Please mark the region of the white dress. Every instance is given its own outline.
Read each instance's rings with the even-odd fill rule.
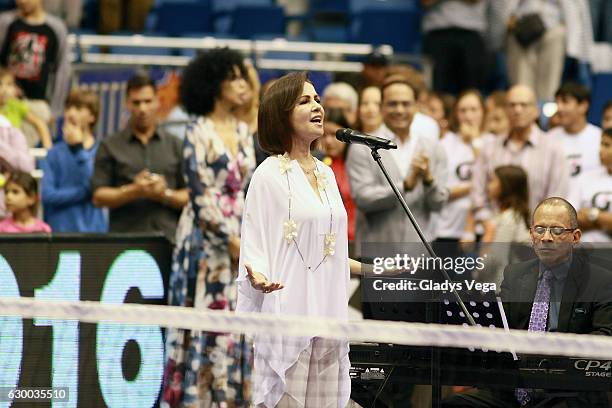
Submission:
[[[327,181],[325,191],[321,191],[320,201],[297,161],[290,161],[283,175],[281,171],[283,161],[277,157],[268,157],[254,172],[246,197],[242,226],[238,286],[237,311],[269,313],[267,314],[318,316],[347,320],[348,310],[347,288],[349,280],[347,217],[332,169],[316,159],[317,167]],[[254,406],[275,407],[285,391],[285,373],[298,359],[300,353],[310,347],[315,337],[285,337],[274,334],[262,334],[255,337]],[[349,401],[350,391],[348,341],[334,342],[338,357],[338,391],[337,406],[344,408]],[[264,274],[270,281],[283,283],[284,288],[267,295],[252,288],[246,274],[245,264],[250,264],[253,270]],[[285,240],[283,223],[288,220],[289,196],[288,178],[292,195],[291,219],[297,223],[297,236],[294,242]],[[324,237],[330,230],[330,206],[331,210],[331,229],[336,235],[335,253],[329,257],[315,270],[324,257]],[[304,257],[304,262],[300,257],[295,242]]]

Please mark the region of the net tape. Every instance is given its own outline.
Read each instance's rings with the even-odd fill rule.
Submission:
[[[347,340],[353,342],[367,342],[404,345],[469,348],[541,355],[549,355],[612,360],[612,338],[607,336],[585,335],[562,333],[534,333],[521,330],[507,330],[484,327],[468,327],[447,325],[365,320],[349,321],[301,316],[291,316],[202,310],[173,306],[130,304],[107,304],[91,301],[67,301],[45,300],[23,297],[0,297],[0,316],[12,315],[27,318],[43,317],[55,319],[76,320],[87,323],[110,322],[129,324],[142,324],[176,328],[242,334],[273,333],[281,335],[310,337],[314,336]]]

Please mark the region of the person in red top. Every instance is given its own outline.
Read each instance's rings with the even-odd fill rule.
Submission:
[[[323,162],[331,167],[334,173],[343,202],[347,212],[348,222],[349,256],[353,251],[353,243],[355,232],[356,209],[353,201],[351,197],[349,181],[345,166],[345,161],[348,145],[336,139],[335,134],[339,128],[348,128],[349,124],[341,108],[331,108],[326,110],[324,129],[324,135],[321,141],[321,147],[325,154]]]
[[[0,222],[0,233],[51,233],[51,228],[41,220],[35,217],[37,210],[39,199],[37,184],[35,179],[29,174],[24,172],[16,171],[11,174],[4,187],[6,209],[11,215]]]

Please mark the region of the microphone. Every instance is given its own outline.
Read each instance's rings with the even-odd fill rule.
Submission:
[[[361,133],[352,129],[348,128],[345,128],[336,130],[336,136],[337,140],[350,144],[363,144],[371,148],[380,149],[397,149],[397,145],[391,142],[391,140]]]

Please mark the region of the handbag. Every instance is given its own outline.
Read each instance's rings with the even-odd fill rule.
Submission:
[[[523,48],[527,48],[542,37],[546,31],[546,28],[540,14],[536,13],[527,14],[519,18],[516,22],[513,33],[517,41]]]

